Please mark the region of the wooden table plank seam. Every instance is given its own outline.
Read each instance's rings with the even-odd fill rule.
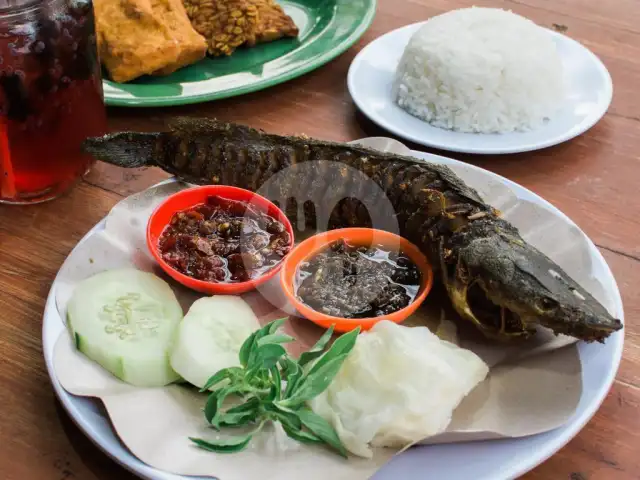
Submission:
[[[633,122],[640,122],[640,117],[629,115],[621,114],[614,111],[609,110],[609,111],[607,115],[624,119],[629,120]]]
[[[115,191],[99,184],[100,183],[93,182],[87,179],[88,178],[83,178],[82,181],[86,184],[90,186],[101,190],[106,192],[115,194],[124,199],[127,195],[120,193],[122,192]]]
[[[634,254],[627,253],[608,246],[597,243],[594,243],[597,247],[603,250],[605,250],[615,254],[620,255],[634,261],[640,262],[640,256],[638,256]]]
[[[626,387],[640,391],[640,385],[639,385],[625,381],[620,379],[616,379],[615,382]]]
[[[506,0],[505,3],[527,8],[530,9],[552,14],[572,20],[576,20],[596,26],[602,26],[601,22],[590,19],[579,14],[579,10],[571,15],[566,14],[556,9],[533,5],[525,1],[513,0]],[[632,28],[616,26],[616,31],[623,31],[630,34],[636,35],[640,35],[640,31],[631,29]],[[553,28],[553,25],[547,25],[547,28]]]

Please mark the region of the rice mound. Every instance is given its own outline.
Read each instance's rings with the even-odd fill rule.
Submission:
[[[564,96],[563,65],[554,41],[545,30],[526,18],[502,9],[472,7],[448,12],[430,19],[412,37],[404,52],[396,72],[392,93],[395,102],[409,113],[438,127],[462,132],[497,133],[533,130],[552,118],[562,104]]]

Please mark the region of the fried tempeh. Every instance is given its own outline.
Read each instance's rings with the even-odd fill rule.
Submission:
[[[284,37],[298,37],[299,30],[292,18],[285,13],[282,7],[273,0],[253,0],[258,10],[258,20],[256,38],[256,43],[264,43],[274,41]]]
[[[259,43],[270,42],[285,37],[296,37],[299,31],[294,22],[274,0],[184,0],[187,13],[196,31],[206,37],[209,46],[208,51],[212,56],[231,55],[240,45],[254,46]]]
[[[208,45],[208,51],[211,56],[231,55],[236,48],[245,43],[256,44],[257,18],[258,14],[256,6],[250,0],[184,0],[187,13],[195,30],[206,38]]]

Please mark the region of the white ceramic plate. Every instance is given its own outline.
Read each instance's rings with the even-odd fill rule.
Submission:
[[[565,426],[550,432],[520,439],[429,446],[413,448],[396,457],[374,476],[374,480],[413,480],[436,479],[459,480],[499,480],[516,478],[544,461],[568,442],[594,414],[605,397],[614,379],[621,357],[623,345],[623,332],[617,332],[607,339],[605,344],[578,344],[583,370],[583,393],[577,410]],[[97,401],[71,395],[62,388],[53,371],[53,357],[54,345],[65,327],[55,305],[54,291],[57,285],[55,280],[45,307],[43,330],[43,348],[47,367],[56,393],[74,421],[94,443],[120,464],[145,479],[160,480],[196,480],[196,477],[184,477],[160,471],[148,466],[133,456],[119,440],[103,410]],[[592,242],[586,238],[589,248],[589,259],[593,275],[600,279],[604,290],[615,306],[613,314],[623,320],[622,301],[614,278],[604,259]],[[572,221],[549,203],[523,187],[497,175],[477,167],[471,167],[481,180],[505,182],[519,199],[535,203],[568,224],[575,227]],[[459,161],[414,151],[411,155],[455,167],[461,165]],[[104,219],[90,231],[80,243],[104,227]]]
[[[479,154],[503,154],[536,150],[564,142],[581,134],[593,126],[606,112],[611,102],[613,89],[611,78],[606,68],[596,56],[582,45],[566,36],[547,29],[556,43],[564,64],[568,91],[565,104],[557,116],[537,130],[504,134],[479,134],[455,132],[435,127],[407,113],[395,104],[390,93],[395,71],[404,49],[413,33],[425,22],[406,26],[383,35],[366,46],[353,60],[348,75],[348,89],[357,107],[375,123],[398,136],[422,145],[452,151]]]

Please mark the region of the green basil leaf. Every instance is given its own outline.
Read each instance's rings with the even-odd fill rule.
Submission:
[[[276,398],[276,389],[275,385],[270,386],[269,394],[264,398],[263,402],[268,404],[274,402]]]
[[[221,453],[233,453],[241,451],[245,448],[252,438],[252,434],[241,437],[234,437],[222,440],[210,441],[206,441],[202,439],[191,437],[188,438],[199,447],[210,452]]]
[[[246,367],[248,363],[250,355],[254,348],[256,341],[256,335],[258,331],[256,331],[248,337],[243,343],[239,351],[239,360],[242,367]]]
[[[218,425],[221,427],[243,427],[252,422],[256,420],[259,414],[258,408],[252,411],[233,413],[229,413],[227,412],[220,415],[218,421]]]
[[[282,318],[273,321],[252,333],[243,343],[239,352],[239,359],[242,366],[246,367],[249,362],[250,357],[252,353],[261,339],[276,332],[279,327],[286,321],[286,318]]]
[[[260,364],[255,364],[252,370],[255,370],[255,375],[253,376],[253,380],[252,384],[255,388],[260,389],[268,389],[271,385],[270,376],[269,370],[265,370]]]
[[[285,425],[292,429],[297,430],[302,429],[302,424],[300,419],[298,418],[297,413],[291,410],[287,410],[283,409],[276,404],[273,404],[266,408],[266,410],[273,414],[271,415],[284,426]]]
[[[278,319],[270,322],[264,325],[259,329],[256,331],[256,335],[257,339],[259,339],[273,332],[271,332],[271,330],[277,322],[283,321],[282,319]],[[277,330],[277,325],[275,329]]]
[[[243,344],[239,352],[240,362],[243,367],[252,367],[251,359],[259,345],[258,344],[261,339],[276,332],[279,327],[286,321],[286,318],[276,320],[272,321],[253,333]]]
[[[339,438],[334,428],[324,419],[309,409],[303,408],[298,411],[297,413],[303,425],[315,435],[333,448],[344,457],[347,458],[347,451]]]
[[[290,375],[296,371],[300,370],[299,366],[295,360],[288,355],[281,358],[279,362],[281,370],[282,376],[286,379]]]
[[[288,343],[294,341],[294,338],[288,335],[279,333],[273,333],[263,337],[258,340],[258,345],[261,346],[267,344],[277,344]]]
[[[276,401],[280,399],[281,389],[281,378],[279,370],[277,364],[273,366],[269,370],[271,377],[268,381],[270,384],[269,393],[265,399],[263,399],[263,403],[267,403],[271,404]]]
[[[294,393],[295,392],[301,377],[301,373],[298,374],[290,377],[287,381],[285,392],[283,396],[283,398],[290,398]]]
[[[240,404],[228,409],[226,413],[238,413],[250,411],[257,409],[260,405],[260,400],[255,397],[249,397],[244,403]]]
[[[359,325],[357,328],[339,337],[325,353],[311,368],[307,374],[307,376],[311,376],[323,367],[327,363],[331,361],[335,358],[344,355],[348,355],[354,347],[358,335],[360,331]]]
[[[302,367],[311,361],[321,356],[323,352],[325,347],[330,340],[334,330],[334,325],[332,325],[309,350],[301,354],[298,360],[298,364]]]
[[[281,397],[286,398],[290,397],[295,390],[298,381],[303,373],[301,368],[299,364],[294,360],[290,357],[286,356],[280,363],[282,369],[285,376],[286,384],[284,395]]]
[[[282,380],[280,372],[278,368],[277,364],[270,368],[273,385],[275,388],[275,396],[274,400],[279,400],[281,396]]]
[[[324,441],[312,433],[307,431],[298,429],[299,430],[293,429],[287,425],[282,424],[283,429],[288,436],[299,442],[307,444],[313,444],[324,443]]]
[[[300,356],[299,361],[289,356],[283,344],[292,341],[292,337],[278,332],[286,318],[273,321],[252,333],[244,342],[239,353],[240,367],[232,367],[221,370],[210,377],[202,391],[217,389],[210,393],[204,407],[204,416],[214,429],[243,427],[258,425],[253,431],[243,436],[214,441],[192,438],[192,442],[203,449],[221,453],[233,452],[242,450],[267,421],[280,422],[288,436],[304,443],[325,443],[343,455],[347,453],[330,424],[303,405],[303,404],[325,390],[334,378],[354,346],[359,328],[338,338],[331,347],[327,348],[333,332],[333,327],[326,331],[311,349]],[[242,403],[223,409],[227,398],[232,395],[240,397]],[[282,388],[282,381],[286,381],[286,389]],[[308,370],[302,367],[309,364]]]
[[[219,418],[222,413],[220,409],[227,396],[238,393],[243,390],[244,385],[232,385],[218,390],[210,394],[205,405],[204,411],[205,417],[210,424],[215,428],[219,428]]]
[[[267,323],[268,330],[268,334],[273,334],[284,324],[288,317],[284,317],[273,321],[268,324]]]
[[[209,424],[211,424],[211,420],[215,417],[218,409],[218,395],[213,393],[208,396],[204,409],[204,414],[206,419]]]
[[[200,389],[200,392],[206,392],[215,385],[226,379],[231,379],[234,375],[238,375],[242,373],[242,369],[238,367],[231,367],[220,370],[216,374],[209,378],[205,385]]]
[[[249,359],[248,365],[249,369],[256,368],[260,370],[268,370],[276,364],[282,356],[286,355],[286,350],[280,344],[267,344],[258,347],[253,351]],[[264,381],[264,376],[261,377]]]
[[[255,421],[260,413],[260,400],[255,397],[251,397],[245,402],[229,409],[220,415],[218,420],[220,427],[235,427],[244,426],[253,421]]]
[[[281,402],[285,407],[296,407],[312,399],[324,391],[331,383],[341,367],[348,354],[343,354],[325,363],[311,375],[311,372],[301,379],[295,389],[292,395]]]

